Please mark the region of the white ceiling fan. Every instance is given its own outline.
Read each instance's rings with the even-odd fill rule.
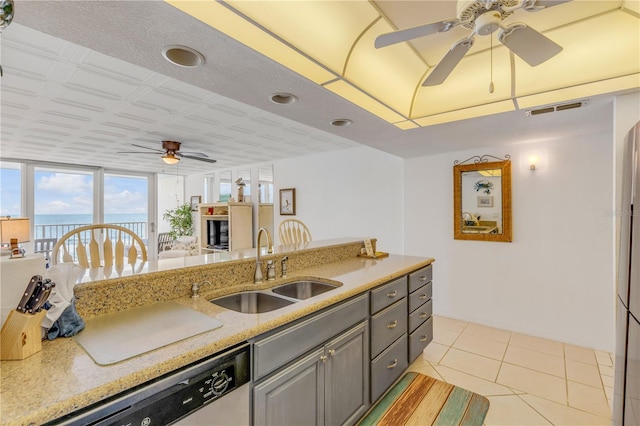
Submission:
[[[379,48],[421,37],[437,33],[447,32],[453,28],[460,26],[473,30],[470,35],[454,44],[423,82],[422,86],[434,86],[443,83],[464,56],[473,45],[475,35],[483,36],[490,35],[499,30],[498,39],[501,43],[531,66],[536,66],[548,60],[562,51],[562,47],[532,28],[523,23],[515,23],[504,27],[501,22],[514,12],[520,9],[530,12],[544,9],[571,1],[572,0],[458,0],[457,7],[457,18],[432,23],[384,34],[377,37],[375,41],[375,47]]]

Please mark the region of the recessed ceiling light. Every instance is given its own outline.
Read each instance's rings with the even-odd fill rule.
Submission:
[[[174,64],[183,67],[194,68],[202,65],[205,63],[205,59],[203,55],[195,50],[185,46],[173,45],[175,46],[167,46],[162,50],[162,54],[165,59]]]
[[[332,121],[331,120],[331,124],[334,126],[339,127],[347,126],[352,124],[352,121],[349,119],[337,119]]]
[[[271,96],[271,101],[278,104],[289,104],[293,103],[297,101],[297,97],[294,95],[287,93],[276,93]]]

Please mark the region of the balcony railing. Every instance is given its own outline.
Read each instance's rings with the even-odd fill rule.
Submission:
[[[49,257],[55,242],[67,233],[75,229],[92,224],[86,223],[81,224],[57,224],[35,225],[35,232],[34,239],[36,252],[41,252],[46,253]],[[147,235],[147,222],[121,222],[112,224],[121,226],[130,230],[142,238],[146,246],[148,246]],[[75,262],[76,256],[76,251],[75,249],[78,244],[75,237],[69,240],[70,244],[69,251]],[[123,233],[122,238],[124,246],[130,246],[132,243],[130,236]],[[82,244],[86,246],[90,243],[88,234],[82,239]],[[48,242],[48,244],[43,243]]]

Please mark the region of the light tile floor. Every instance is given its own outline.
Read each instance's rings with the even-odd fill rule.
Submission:
[[[461,321],[434,315],[434,339],[408,370],[420,372],[486,396],[490,401],[490,407],[485,421],[485,425],[610,425],[613,388],[613,354]]]

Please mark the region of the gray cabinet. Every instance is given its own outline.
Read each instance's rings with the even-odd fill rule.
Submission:
[[[405,276],[371,290],[371,320],[371,401],[375,402],[408,366],[407,343],[408,321],[408,309],[407,294],[408,290],[407,277]]]
[[[257,339],[253,342],[254,354],[253,421],[254,425],[325,425],[352,424],[363,415],[370,406],[369,389],[369,353],[368,294],[364,294],[330,309]]]
[[[432,341],[433,337],[432,300],[432,265],[429,265],[414,272],[409,275],[409,346],[408,350],[409,362],[414,361],[422,352],[427,345]]]
[[[369,405],[369,372],[368,353],[369,341],[368,324],[364,322],[344,333],[325,346],[327,359],[325,366],[325,424],[332,425],[352,424],[367,412]]]
[[[324,420],[324,391],[324,365],[320,358],[324,356],[324,347],[310,353],[284,370],[270,377],[254,387],[254,425],[324,425]]]

